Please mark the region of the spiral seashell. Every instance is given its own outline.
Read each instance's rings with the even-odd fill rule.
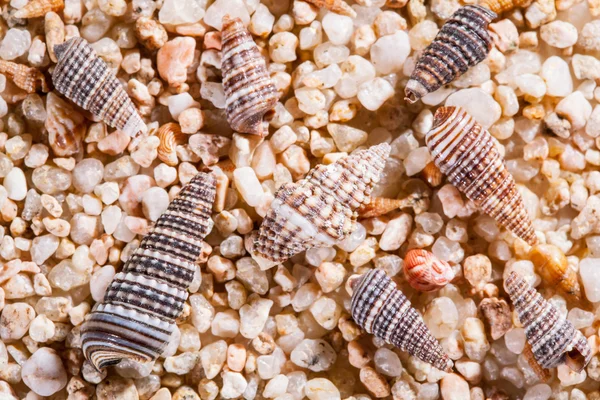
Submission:
[[[512,301],[521,323],[524,327],[527,340],[531,346],[534,356],[542,368],[553,368],[563,363],[576,372],[581,371],[591,359],[592,353],[587,340],[580,331],[575,329],[569,321],[561,317],[558,311],[521,277],[513,270],[505,281],[505,288]]]
[[[356,12],[343,0],[307,0],[305,1],[317,7],[321,8],[325,8],[335,13],[342,15],[348,16],[352,18],[356,18]]]
[[[46,13],[51,12],[58,12],[64,9],[64,0],[33,0],[28,3],[22,8],[15,12],[14,17],[17,18],[32,18],[43,17]]]
[[[0,72],[12,79],[15,85],[29,93],[34,93],[40,90],[47,93],[49,91],[44,74],[35,68],[20,64],[8,61],[0,60]]]
[[[528,257],[534,265],[536,273],[540,275],[545,285],[549,287],[555,287],[575,301],[581,300],[581,291],[576,272],[569,267],[566,257],[558,247],[550,244],[539,244],[534,246],[530,249]]]
[[[532,0],[483,0],[480,5],[487,8],[491,10],[498,15],[500,15],[515,8],[520,7],[524,8],[529,6],[532,2]]]
[[[461,107],[440,107],[435,114],[433,128],[426,136],[426,142],[437,166],[454,186],[500,224],[531,245],[536,245],[537,239],[520,193],[516,189],[515,181],[506,168],[495,144],[495,140],[488,131],[484,129]]]
[[[443,178],[443,174],[433,161],[426,165],[421,174],[430,186],[435,187],[439,186],[442,182]]]
[[[253,248],[257,255],[268,260],[280,263],[297,254],[310,248],[330,246],[343,239],[356,228],[357,209],[362,205],[371,202],[369,197],[374,185],[378,182],[391,148],[386,142],[355,153],[332,164],[318,166],[311,170],[305,178],[296,182],[283,185],[278,191],[254,239]]]
[[[392,280],[381,270],[370,271],[361,277],[359,281],[352,283],[353,289],[351,304],[351,314],[356,323],[369,333],[432,365],[441,370],[450,372],[452,363],[437,340],[433,336],[418,313],[411,305],[409,301]]]
[[[158,157],[161,161],[170,166],[174,166],[178,164],[178,160],[176,152],[176,147],[186,143],[187,135],[181,132],[179,124],[170,122],[160,127],[156,134],[160,141],[159,145],[157,149]]]
[[[187,289],[194,277],[197,259],[201,256],[203,249],[203,238],[212,230],[211,210],[215,195],[215,179],[211,174],[199,173],[179,193],[156,223],[152,231],[146,237],[108,287],[103,302],[96,305],[86,320],[81,331],[82,349],[87,359],[99,370],[127,359],[139,362],[153,361],[162,353],[175,328],[175,320],[181,313],[188,295]]]
[[[58,91],[79,106],[89,111],[109,125],[122,131],[130,136],[135,137],[141,132],[145,132],[147,128],[120,82],[111,72],[109,68],[83,38],[75,37],[53,48],[58,60],[52,76],[54,85]]]
[[[252,37],[239,18],[231,19],[226,15],[223,19],[222,40],[222,66],[223,84],[226,100],[226,109],[227,119],[232,129],[238,132],[263,136],[267,134],[263,126],[263,117],[273,109],[278,99],[277,90],[269,75],[265,61]]]
[[[474,5],[468,5],[462,7],[451,16],[445,23],[431,44],[426,48],[417,61],[415,68],[405,88],[406,101],[412,104],[427,94],[434,91],[447,84],[466,72],[469,68],[479,63],[485,59],[492,47],[493,41],[487,30],[489,23],[496,18],[496,14],[485,7]]]
[[[388,213],[405,205],[406,201],[402,199],[393,199],[378,197],[376,197],[371,199],[370,203],[361,205],[357,211],[359,218],[368,218],[377,217]]]
[[[419,291],[428,292],[434,291],[440,289],[448,284],[455,276],[451,266],[446,262],[440,259],[433,254],[423,249],[412,249],[405,255],[403,269],[405,277],[412,288]]]

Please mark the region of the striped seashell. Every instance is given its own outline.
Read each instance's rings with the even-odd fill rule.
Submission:
[[[222,64],[223,86],[225,91],[227,120],[232,129],[238,132],[264,136],[268,133],[263,124],[264,115],[273,109],[278,99],[277,90],[269,75],[265,61],[252,37],[239,18],[232,19],[225,15],[223,19],[222,40]]]
[[[15,85],[29,93],[34,93],[40,90],[44,92],[50,92],[46,82],[44,74],[35,68],[20,64],[8,61],[0,60],[0,73],[1,73],[12,79]]]
[[[435,187],[439,186],[442,182],[443,178],[443,174],[433,161],[426,165],[421,174],[430,186]]]
[[[157,359],[169,341],[175,328],[175,320],[181,313],[188,295],[187,289],[194,277],[197,261],[203,251],[203,239],[212,229],[211,211],[215,195],[215,179],[211,174],[199,173],[181,190],[149,234],[145,236],[140,245],[108,287],[103,302],[96,305],[86,320],[81,331],[82,349],[87,359],[99,370],[127,359],[138,362],[148,362]]]
[[[14,14],[14,18],[32,18],[43,17],[46,13],[51,12],[58,12],[64,9],[64,0],[32,0]]]
[[[370,202],[370,193],[379,179],[390,151],[390,147],[386,142],[340,159],[332,164],[318,166],[311,170],[305,178],[296,182],[283,185],[278,191],[254,239],[253,246],[254,252],[259,256],[275,262],[281,263],[294,255],[310,248],[331,246],[343,239],[356,228],[357,209],[362,205]]]
[[[119,80],[112,74],[110,69],[85,40],[79,37],[75,37],[53,48],[58,60],[52,76],[54,85],[58,91],[79,106],[97,116],[110,126],[119,129],[130,136],[135,137],[141,132],[146,132],[147,128]]]
[[[159,145],[157,149],[158,157],[161,161],[170,166],[174,166],[178,164],[178,160],[176,152],[176,146],[185,144],[188,136],[181,132],[181,129],[179,124],[171,122],[163,125],[159,128],[156,134],[160,141]]]
[[[480,5],[487,8],[491,10],[498,15],[500,15],[515,8],[519,7],[524,8],[529,6],[532,2],[532,0],[483,0]]]
[[[587,340],[580,331],[575,329],[571,322],[561,317],[558,311],[521,277],[513,270],[505,281],[505,288],[512,301],[521,323],[524,327],[527,340],[531,346],[534,357],[542,368],[553,368],[563,363],[573,370],[579,372],[585,367],[592,357],[592,353]]]
[[[534,264],[535,270],[540,276],[547,287],[556,287],[563,293],[569,296],[572,300],[581,301],[581,290],[577,274],[568,264],[567,259],[563,252],[556,246],[549,244],[538,244],[531,248],[528,255],[529,260]]]
[[[431,44],[426,48],[417,61],[415,68],[405,88],[406,102],[414,103],[427,94],[434,91],[447,84],[466,72],[469,68],[479,63],[485,59],[492,47],[493,41],[487,30],[488,25],[497,15],[485,7],[474,5],[468,5],[462,7],[451,16],[445,23]]]
[[[328,10],[338,14],[348,16],[352,18],[356,18],[356,12],[343,0],[307,0],[305,1],[317,7],[321,8],[325,8]]]
[[[388,213],[405,205],[406,201],[402,199],[393,199],[378,197],[376,197],[371,199],[370,203],[361,205],[357,211],[359,218],[368,218],[377,217]]]
[[[381,270],[376,269],[370,271],[352,283],[353,289],[351,304],[351,314],[356,323],[369,333],[432,365],[441,370],[450,372],[453,363],[444,352],[440,344],[432,335],[417,311],[412,307],[409,301],[392,280]]]
[[[440,107],[435,114],[433,128],[426,136],[426,142],[437,166],[454,186],[500,224],[531,245],[536,245],[537,239],[522,198],[516,187],[513,177],[507,170],[495,144],[495,140],[488,131],[483,128],[461,107]]]
[[[440,289],[448,284],[455,276],[451,266],[446,262],[441,260],[432,253],[422,249],[412,249],[405,255],[403,269],[404,275],[411,287],[419,291],[428,292],[434,291]]]

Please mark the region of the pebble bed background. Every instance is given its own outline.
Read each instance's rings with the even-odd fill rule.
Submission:
[[[458,0],[404,1],[367,0],[349,1],[358,16],[354,19],[319,9],[301,0],[65,0],[65,11],[26,21],[13,16],[29,0],[13,0],[2,6],[0,58],[47,70],[56,62],[51,46],[80,34],[114,70],[149,123],[150,134],[137,145],[56,94],[27,94],[0,74],[0,219],[0,400],[17,399],[244,399],[309,400],[426,399],[600,399],[600,357],[596,356],[581,374],[559,366],[547,383],[540,383],[522,355],[525,333],[512,312],[485,318],[481,308],[503,296],[502,278],[515,269],[535,285],[587,337],[595,354],[599,346],[600,258],[600,126],[600,22],[599,0],[535,0],[530,6],[509,13],[490,25],[496,43],[488,59],[454,82],[411,106],[404,103],[403,88],[419,54],[433,39],[444,20],[462,4]],[[221,175],[211,234],[176,337],[155,365],[121,365],[101,374],[83,360],[78,330],[94,303],[102,299],[106,286],[178,190],[206,165]],[[276,189],[286,182],[298,180],[318,163],[330,163],[357,148],[388,141],[393,151],[375,195],[404,198],[418,190],[422,195],[417,207],[362,221],[357,231],[337,247],[311,250],[274,269],[262,270],[248,255],[244,241],[265,214]],[[571,304],[542,283],[525,257],[529,247],[483,215],[450,184],[429,188],[421,172],[432,159],[422,139],[432,125],[432,112],[441,104],[463,106],[498,139],[542,242],[554,244],[567,253],[570,267],[579,272],[588,304]],[[446,374],[361,332],[350,318],[346,278],[372,268],[382,268],[396,280],[455,363],[455,373]],[[266,139],[232,132],[224,119],[224,99],[219,67],[221,18],[226,12],[243,20],[264,52],[281,97],[270,125],[270,135]],[[433,295],[414,292],[402,277],[402,258],[409,248],[425,248],[452,264],[458,277]],[[159,126],[177,120],[185,134],[173,152],[155,134]],[[493,340],[490,330],[505,323],[512,329]]]

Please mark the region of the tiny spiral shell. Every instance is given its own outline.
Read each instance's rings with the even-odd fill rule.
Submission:
[[[405,204],[405,201],[401,199],[393,199],[378,197],[376,197],[371,199],[371,200],[368,204],[364,204],[357,210],[359,218],[369,218],[381,216],[401,207]]]
[[[106,63],[102,60],[85,40],[79,37],[75,37],[62,44],[55,46],[54,50],[58,60],[52,76],[54,85],[58,91],[79,106],[89,111],[109,125],[122,131],[130,136],[135,137],[141,132],[145,132],[147,128],[121,83],[112,73]]]
[[[512,301],[521,323],[524,327],[527,340],[530,344],[534,356],[542,368],[554,368],[563,363],[576,372],[581,371],[591,359],[592,353],[587,340],[580,331],[575,329],[572,323],[560,316],[559,312],[520,276],[513,270],[505,281],[505,288]]]
[[[342,15],[348,16],[352,18],[356,18],[356,12],[343,0],[305,0],[309,3],[317,7],[321,8],[325,8],[335,13]]]
[[[153,229],[144,239],[120,272],[115,277],[107,289],[103,302],[96,305],[83,324],[81,331],[82,349],[87,359],[99,370],[127,359],[139,362],[149,362],[157,359],[167,345],[175,328],[175,321],[182,311],[188,295],[187,289],[195,275],[197,261],[203,251],[203,238],[212,230],[211,210],[215,195],[215,179],[211,174],[199,173],[179,193],[156,223]]]
[[[437,166],[454,186],[500,224],[531,245],[535,245],[538,241],[526,210],[522,197],[518,191],[513,177],[506,168],[492,136],[463,109],[459,107],[440,107],[434,115],[434,122],[432,130],[426,134],[425,140]]]
[[[525,7],[529,6],[532,2],[532,0],[484,0],[478,4],[482,6],[487,8],[491,10],[498,15],[500,15],[515,8],[520,7]]]
[[[163,125],[159,128],[156,134],[160,141],[159,145],[157,149],[158,157],[161,161],[170,166],[175,166],[178,162],[176,151],[176,147],[185,143],[188,136],[181,132],[179,124],[171,122]]]
[[[357,209],[362,205],[370,202],[370,192],[379,180],[391,147],[386,142],[354,153],[329,165],[320,165],[311,170],[303,180],[283,185],[278,191],[253,241],[253,249],[257,256],[280,263],[299,253],[313,247],[331,246],[343,239],[356,228]]]
[[[556,246],[549,244],[539,244],[534,246],[530,249],[528,257],[534,265],[536,273],[540,275],[544,284],[550,287],[557,287],[560,291],[576,301],[581,300],[581,290],[576,272],[568,265],[567,259],[563,252]]]
[[[58,12],[64,9],[64,0],[33,0],[28,3],[22,8],[17,11],[14,15],[17,18],[33,18],[42,17],[49,12]]]
[[[436,187],[441,184],[443,179],[443,175],[439,168],[436,165],[433,161],[426,165],[422,172],[423,177],[432,187]]]
[[[431,364],[438,369],[449,372],[452,367],[452,362],[444,352],[440,344],[433,336],[418,313],[411,305],[409,301],[392,280],[381,270],[376,269],[370,271],[361,277],[359,281],[352,283],[353,289],[351,304],[351,313],[354,321],[366,331],[422,360]]]
[[[405,277],[412,288],[419,291],[428,292],[434,291],[440,289],[448,284],[455,276],[451,266],[446,262],[440,259],[433,254],[425,250],[419,249],[412,249],[405,255],[403,269]]]
[[[263,136],[267,134],[263,125],[263,119],[266,113],[270,112],[276,104],[278,99],[277,90],[268,72],[265,61],[252,37],[239,18],[230,19],[227,15],[223,18],[222,41],[222,66],[223,84],[226,100],[226,114],[229,125],[238,132]]]
[[[35,68],[20,64],[8,61],[0,60],[0,73],[4,74],[13,80],[15,85],[29,93],[34,93],[40,90],[47,93],[49,91],[44,74]]]
[[[430,45],[425,50],[418,59],[414,70],[405,88],[406,102],[414,103],[427,94],[435,91],[444,85],[449,83],[467,71],[471,67],[479,63],[485,59],[492,47],[493,41],[487,30],[489,23],[496,18],[496,14],[484,7],[473,5],[467,5],[456,11],[444,25]]]

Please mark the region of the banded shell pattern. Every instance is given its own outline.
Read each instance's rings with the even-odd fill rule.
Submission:
[[[447,84],[466,72],[469,68],[479,63],[485,59],[492,47],[493,41],[487,30],[489,23],[496,18],[496,14],[487,8],[475,5],[467,5],[459,9],[445,23],[432,42],[424,51],[418,59],[414,70],[405,88],[406,101],[413,104],[427,94],[434,91]]]
[[[66,42],[54,47],[58,62],[54,70],[52,77],[54,85],[58,91],[79,106],[89,111],[109,125],[122,131],[130,136],[134,137],[148,129],[119,80],[113,75],[110,69],[85,40],[79,37],[74,37]]]
[[[432,253],[422,249],[413,249],[408,252],[404,259],[403,271],[406,279],[412,288],[424,292],[430,292],[440,289],[449,283],[455,276],[451,266],[446,262],[441,260]]]
[[[226,15],[223,19],[222,40],[222,66],[223,84],[226,100],[226,115],[231,128],[238,132],[263,136],[267,134],[263,124],[264,115],[273,109],[278,99],[277,90],[269,75],[265,61],[252,37],[239,18],[230,18]]]
[[[82,327],[82,349],[87,359],[98,369],[117,364],[126,358],[139,362],[153,361],[162,353],[175,328],[175,320],[181,313],[188,295],[187,289],[193,280],[196,269],[196,262],[203,249],[202,239],[212,230],[211,211],[215,196],[215,179],[211,174],[199,173],[179,193],[156,223],[152,231],[146,235],[121,272],[117,274],[107,289],[103,302],[96,305]]]
[[[64,0],[32,0],[14,14],[15,18],[34,18],[41,17],[45,16],[48,12],[58,12],[64,9]]]
[[[163,125],[159,128],[156,134],[160,141],[159,145],[157,149],[158,157],[161,161],[170,166],[176,166],[178,163],[176,148],[179,145],[185,144],[187,137],[187,135],[182,132],[179,124],[171,122]]]
[[[534,265],[536,273],[539,274],[542,280],[547,287],[555,287],[575,301],[581,300],[581,290],[576,271],[569,267],[567,259],[563,252],[556,246],[549,244],[538,244],[530,249],[528,257]]]
[[[296,182],[283,185],[277,193],[254,239],[253,248],[257,255],[274,262],[283,262],[294,255],[313,247],[332,246],[355,229],[357,215],[356,211],[361,205],[370,203],[370,193],[379,179],[390,151],[390,147],[386,142],[354,153],[330,165],[320,165],[311,170],[305,178]]]
[[[350,283],[354,286],[351,303],[351,314],[356,323],[369,333],[397,347],[443,371],[451,371],[452,363],[437,340],[433,336],[418,313],[411,305],[409,301],[392,280],[381,270],[371,270],[360,278],[360,281]]]
[[[533,355],[542,368],[553,368],[564,363],[573,370],[579,372],[585,367],[592,357],[592,353],[585,336],[568,321],[560,316],[558,311],[521,277],[513,270],[505,281],[505,288],[512,301],[521,323],[524,327],[527,340],[531,346]]]
[[[459,107],[440,107],[435,114],[433,128],[426,136],[425,140],[436,164],[452,184],[500,224],[531,245],[536,245],[537,239],[522,198],[516,187],[514,179],[506,168],[492,136],[463,109]]]
[[[307,2],[317,7],[321,8],[325,8],[335,13],[342,15],[348,16],[352,18],[356,18],[356,12],[343,0],[307,0]]]
[[[12,79],[15,85],[29,93],[34,93],[40,90],[44,92],[49,92],[45,77],[43,73],[35,68],[20,64],[8,61],[0,60],[0,72]]]
[[[480,5],[487,8],[491,10],[498,15],[502,14],[515,8],[519,7],[523,8],[529,6],[532,2],[532,0],[483,0]]]

